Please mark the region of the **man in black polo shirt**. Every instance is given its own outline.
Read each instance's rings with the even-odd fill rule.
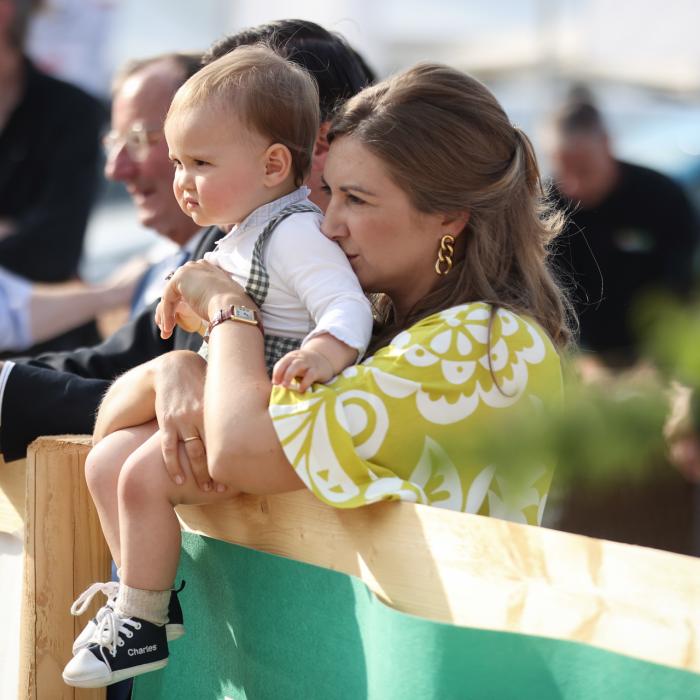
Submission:
[[[647,292],[658,290],[684,296],[691,287],[693,258],[696,242],[696,223],[693,211],[682,189],[675,182],[655,171],[615,159],[601,115],[589,101],[573,101],[560,112],[555,121],[554,175],[557,195],[568,216],[567,230],[558,243],[558,260],[565,279],[573,288],[573,299],[580,321],[580,341],[582,349],[593,353],[609,367],[624,367],[634,363],[639,357],[636,330],[632,315],[637,301]]]

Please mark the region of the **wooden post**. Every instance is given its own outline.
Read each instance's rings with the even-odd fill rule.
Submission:
[[[70,617],[69,608],[76,597],[92,582],[110,580],[110,556],[103,538],[96,513],[88,492],[83,473],[85,458],[89,450],[90,438],[62,437],[41,437],[30,446],[27,457],[27,486],[24,581],[21,633],[19,700],[102,700],[105,696],[105,689],[87,690],[68,687],[62,680],[62,669],[71,656],[72,643],[79,632],[104,601],[97,599],[83,617],[77,618]]]
[[[17,460],[6,464],[0,457],[0,532],[13,533],[18,532],[24,524],[25,504],[26,460]]]

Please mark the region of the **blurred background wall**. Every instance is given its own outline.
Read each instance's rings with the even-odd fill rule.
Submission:
[[[247,26],[283,17],[308,18],[345,35],[381,77],[421,60],[435,60],[457,66],[481,78],[492,88],[512,118],[532,136],[546,172],[547,166],[545,119],[574,82],[589,85],[608,120],[619,156],[663,170],[682,182],[700,202],[700,4],[695,0],[438,0],[427,3],[416,0],[298,0],[294,2],[275,0],[46,0],[30,33],[30,52],[44,67],[108,100],[111,75],[125,60],[171,50],[202,50],[219,37]],[[132,251],[154,243],[153,235],[138,229],[118,189],[110,187],[95,213],[86,248],[85,276],[97,277]]]

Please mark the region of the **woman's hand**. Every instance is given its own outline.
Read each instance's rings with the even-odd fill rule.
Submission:
[[[206,330],[207,325],[199,315],[194,312],[187,302],[180,300],[175,307],[175,321],[178,326],[189,333],[199,332],[203,335]],[[163,303],[161,299],[156,309],[155,316],[155,321],[161,331],[161,337],[166,338],[170,336],[172,332],[171,330],[166,336],[163,332]]]
[[[154,360],[155,411],[161,434],[161,447],[166,469],[175,483],[182,484],[185,480],[185,471],[180,463],[179,444],[183,443],[191,471],[200,489],[204,491],[224,491],[223,487],[214,484],[208,472],[205,448],[203,417],[203,402],[206,362],[196,353],[189,351],[173,351]]]
[[[159,325],[162,337],[169,338],[177,322],[178,305],[183,301],[188,304],[192,312],[202,319],[210,319],[217,309],[232,304],[242,304],[250,307],[254,305],[241,286],[232,279],[229,274],[220,268],[204,261],[200,260],[189,262],[177,269],[173,276],[165,287],[159,307]]]

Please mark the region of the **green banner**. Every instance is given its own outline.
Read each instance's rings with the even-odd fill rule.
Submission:
[[[508,700],[616,700],[699,700],[700,675],[641,661],[578,643],[517,634],[456,627],[398,612],[381,603],[363,583],[347,575],[191,534],[184,534],[179,576],[188,582],[180,597],[184,611],[186,636],[170,645],[170,663],[164,670],[139,677],[134,684],[134,700],[360,700]]]

